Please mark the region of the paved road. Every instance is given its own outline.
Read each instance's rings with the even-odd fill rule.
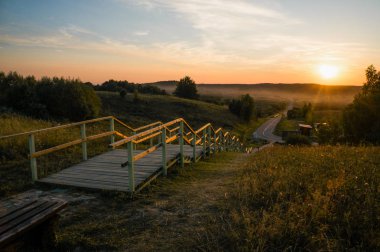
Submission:
[[[293,103],[289,104],[286,110],[281,113],[276,115],[276,117],[271,118],[263,124],[254,132],[253,137],[256,138],[263,139],[268,141],[271,143],[277,142],[282,143],[284,142],[281,137],[274,135],[273,133],[277,125],[280,121],[282,117],[282,116],[286,116],[288,110],[292,109],[293,107]]]

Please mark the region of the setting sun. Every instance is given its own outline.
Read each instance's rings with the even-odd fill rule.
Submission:
[[[325,79],[330,79],[336,77],[338,75],[339,71],[338,67],[331,65],[320,65],[318,69],[320,75]]]

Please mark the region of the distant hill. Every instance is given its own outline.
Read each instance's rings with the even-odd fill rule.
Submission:
[[[283,99],[287,100],[292,99],[310,101],[320,100],[321,101],[349,103],[360,90],[362,86],[350,86],[310,84],[300,84],[302,83],[286,84],[261,83],[257,84],[199,84],[197,85],[200,95],[211,95],[229,97],[235,97],[243,94],[248,93],[257,99]],[[174,91],[177,81],[160,81],[153,83],[148,83],[152,85],[156,85],[170,93]]]

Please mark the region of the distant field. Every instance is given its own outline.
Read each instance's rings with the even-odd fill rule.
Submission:
[[[226,97],[236,97],[247,93],[251,95],[256,99],[285,100],[294,100],[304,102],[304,101],[316,103],[321,102],[326,103],[347,104],[351,102],[356,94],[360,91],[361,87],[359,86],[333,86],[313,84],[199,84],[197,86],[200,94],[207,95],[212,95]],[[174,91],[175,87],[175,82],[160,82],[158,83],[152,83],[163,89],[170,93]]]

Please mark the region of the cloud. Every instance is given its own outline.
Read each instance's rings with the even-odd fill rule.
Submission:
[[[133,33],[135,36],[145,36],[149,35],[149,31],[137,31]]]

